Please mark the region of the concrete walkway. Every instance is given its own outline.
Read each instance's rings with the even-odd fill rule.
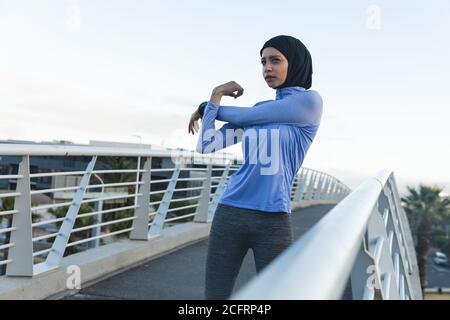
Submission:
[[[63,297],[68,300],[81,299],[172,299],[188,300],[204,299],[204,284],[207,243],[207,238],[200,241],[158,258],[154,258],[136,267],[124,271],[120,273],[81,289],[77,294]],[[298,209],[292,213],[293,231],[296,239],[304,233],[331,209],[334,205],[317,205],[311,207]],[[235,285],[235,291],[242,287],[256,274],[253,255],[250,249],[244,260]],[[344,298],[351,298],[351,292],[348,285]]]

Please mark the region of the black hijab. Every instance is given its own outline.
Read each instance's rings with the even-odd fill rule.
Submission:
[[[260,51],[260,55],[262,56],[262,51],[268,47],[273,47],[282,53],[288,61],[288,73],[285,82],[276,88],[277,89],[294,86],[299,86],[308,89],[311,87],[312,81],[312,59],[310,53],[301,41],[293,37],[284,35],[280,35],[270,39],[265,43]]]

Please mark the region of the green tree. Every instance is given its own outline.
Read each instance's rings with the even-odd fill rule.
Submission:
[[[137,170],[137,159],[132,159],[125,157],[109,157],[104,160],[105,165],[110,171],[115,169],[120,170]],[[107,183],[113,183],[128,182],[135,181],[136,177],[136,173],[130,172],[120,173],[114,173],[104,174],[103,180]]]
[[[436,248],[450,256],[450,240],[445,230],[438,229],[433,231],[432,232],[432,246]]]
[[[137,158],[117,157],[108,157],[101,160],[105,167],[110,170],[137,170]],[[136,173],[130,172],[122,172],[120,173],[113,173],[103,174],[102,178],[105,184],[112,183],[136,182]],[[134,210],[131,209],[120,211],[107,213],[102,218],[103,222],[113,221],[134,216]],[[132,221],[128,221],[110,224],[103,227],[101,232],[108,233],[117,231],[131,227]],[[103,206],[103,210],[112,209],[121,206],[130,206],[134,204],[134,197],[125,198],[125,203],[117,205],[117,204],[104,202]],[[135,186],[128,186],[127,190],[129,195],[135,193]]]
[[[436,186],[430,187],[421,184],[417,190],[411,187],[407,187],[409,193],[405,197],[401,199],[404,208],[410,222],[411,228],[416,232],[416,248],[422,291],[427,285],[427,280],[426,269],[428,253],[432,239],[432,224],[440,223],[448,219],[450,213],[449,198],[440,196],[442,189]]]

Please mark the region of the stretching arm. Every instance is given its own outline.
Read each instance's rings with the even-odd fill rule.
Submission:
[[[300,126],[313,125],[319,125],[322,113],[322,100],[319,94],[314,91],[309,91],[308,93],[292,95],[283,99],[266,101],[253,107],[246,107],[224,106],[208,102],[208,105],[213,105],[218,108],[216,119],[222,121],[238,126],[243,126],[272,123],[292,124]]]
[[[212,153],[238,143],[242,141],[243,129],[236,125],[229,123],[224,124],[219,130],[215,130],[215,121],[219,107],[215,104],[209,102],[206,106],[204,112],[199,133],[198,142],[197,141],[196,151],[203,154],[206,153]]]

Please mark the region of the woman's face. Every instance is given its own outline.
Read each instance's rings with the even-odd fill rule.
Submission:
[[[268,47],[263,50],[261,59],[263,76],[265,80],[269,87],[275,88],[284,83],[286,79],[288,70],[288,61],[282,53],[276,49],[272,47]]]

